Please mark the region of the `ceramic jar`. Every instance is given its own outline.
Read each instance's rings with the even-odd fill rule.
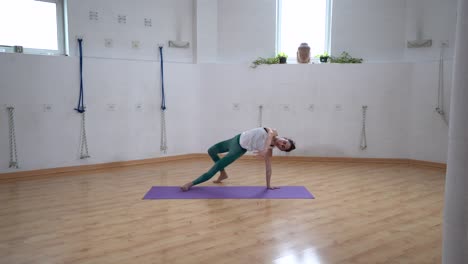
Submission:
[[[301,43],[299,47],[298,48],[297,55],[297,59],[298,63],[309,63],[310,61],[310,48],[308,44],[306,43]]]

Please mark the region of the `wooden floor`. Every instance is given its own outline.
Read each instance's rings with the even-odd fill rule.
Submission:
[[[0,182],[0,263],[68,263],[113,263],[250,263],[308,263],[312,264],[335,263],[441,263],[443,191],[445,179],[443,170],[406,165],[384,164],[328,163],[280,160],[274,162],[272,182],[276,185],[305,185],[317,198],[313,200],[141,200],[152,185],[180,185],[197,176],[211,165],[209,159],[194,159],[185,161],[172,161],[164,163],[78,173],[72,173],[14,181]],[[264,167],[261,161],[241,160],[228,167],[229,178],[224,185],[264,185]],[[208,181],[205,186],[215,185]]]

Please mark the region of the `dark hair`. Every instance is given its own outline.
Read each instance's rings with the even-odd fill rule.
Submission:
[[[286,138],[285,139],[289,141],[290,145],[290,148],[284,151],[289,152],[295,149],[296,148],[295,143],[292,139]]]

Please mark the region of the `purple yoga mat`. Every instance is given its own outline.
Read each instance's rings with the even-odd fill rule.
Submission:
[[[314,196],[303,186],[286,186],[273,190],[269,190],[264,186],[242,186],[208,187],[198,186],[192,187],[189,191],[184,192],[177,186],[153,186],[146,194],[143,199],[314,199]]]

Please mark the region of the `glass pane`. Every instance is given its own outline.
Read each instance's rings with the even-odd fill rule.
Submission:
[[[325,42],[326,14],[326,0],[283,0],[281,4],[280,25],[280,34],[281,38],[279,42],[279,52],[285,52],[290,57],[296,57],[297,50],[300,44],[306,42],[311,48],[311,58],[318,54],[322,54],[326,51]]]
[[[0,45],[7,45],[11,46],[18,45],[28,48],[54,50],[58,50],[57,29],[57,11],[55,3],[30,0],[0,0],[0,26]]]

